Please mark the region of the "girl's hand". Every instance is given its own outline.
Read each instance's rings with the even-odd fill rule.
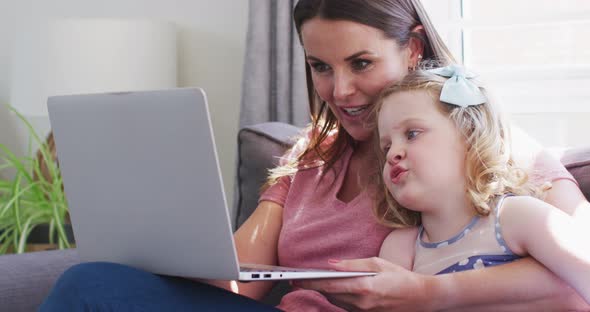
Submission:
[[[431,290],[430,283],[433,277],[414,273],[380,258],[375,258],[336,261],[331,259],[329,263],[333,269],[341,271],[368,271],[379,272],[374,276],[337,279],[303,280],[294,283],[297,287],[315,290],[325,295],[332,303],[350,311],[433,311],[437,305],[429,294]]]

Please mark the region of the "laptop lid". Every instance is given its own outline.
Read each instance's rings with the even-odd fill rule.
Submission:
[[[125,264],[158,274],[215,279],[252,281],[267,280],[348,277],[374,275],[370,272],[340,272],[310,269],[299,269],[259,265],[251,265],[240,272],[231,226],[205,93],[199,87],[169,90],[57,96],[48,98],[48,111],[53,131],[78,252],[82,261],[105,261]]]
[[[220,279],[238,279],[238,265],[229,217],[205,94],[200,88],[187,88],[156,91],[57,96],[47,99],[50,121],[53,130],[77,247],[83,261],[106,261],[126,264],[159,274]]]

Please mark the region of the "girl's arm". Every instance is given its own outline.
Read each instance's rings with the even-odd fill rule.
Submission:
[[[590,235],[590,230],[581,220],[576,219],[564,212],[538,199],[523,196],[507,198],[500,212],[500,222],[504,238],[509,248],[514,252],[521,255],[529,254],[573,287],[586,301],[590,304],[590,247],[587,243],[587,239]]]
[[[239,261],[245,263],[251,263],[275,265],[278,263],[277,250],[279,234],[282,226],[282,206],[276,203],[269,201],[261,201],[254,212],[234,234],[234,238],[238,255]],[[257,300],[261,299],[272,287],[275,282],[258,282],[244,283],[233,281],[205,280],[204,282],[214,285]]]

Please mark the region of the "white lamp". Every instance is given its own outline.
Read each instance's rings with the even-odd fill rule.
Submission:
[[[47,97],[53,95],[157,89],[177,87],[177,68],[176,27],[171,23],[160,21],[127,19],[71,18],[50,21],[37,26],[29,31],[24,31],[14,42],[11,84],[11,105],[29,119],[41,135],[47,134],[49,128],[46,105]]]

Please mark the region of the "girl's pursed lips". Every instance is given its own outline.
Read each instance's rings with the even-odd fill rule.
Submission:
[[[390,170],[390,178],[392,182],[392,183],[396,184],[400,182],[401,178],[402,178],[404,173],[408,171],[408,169],[401,167],[403,166],[397,165]]]

